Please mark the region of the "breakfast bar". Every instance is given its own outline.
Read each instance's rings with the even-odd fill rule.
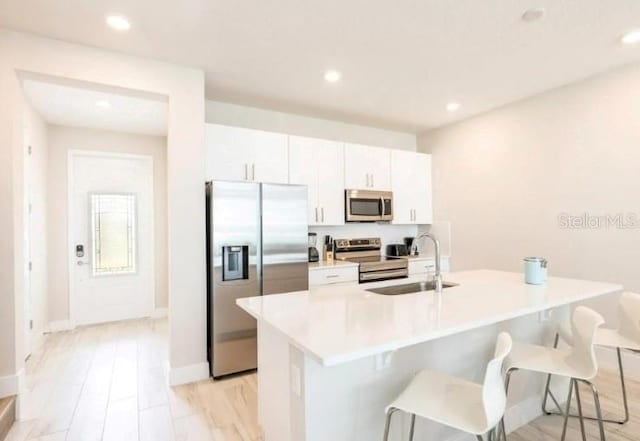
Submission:
[[[489,270],[448,273],[445,281],[455,284],[440,294],[428,291],[398,295],[385,295],[378,292],[397,292],[378,288],[422,281],[416,278],[357,285],[332,285],[315,287],[308,291],[239,299],[236,303],[258,321],[258,367],[259,419],[267,441],[369,441],[381,438],[385,408],[419,370],[429,368],[480,381],[498,332],[506,331],[521,340],[541,343],[549,341],[551,310],[555,320],[567,320],[572,305],[602,296],[617,296],[623,287],[616,284],[552,277],[543,285],[526,285],[522,274]],[[543,379],[524,375],[514,379],[506,420],[511,428],[518,427],[539,415]],[[455,439],[461,435],[448,428],[418,421],[415,440]],[[393,440],[406,440],[405,422],[400,417],[393,430]]]

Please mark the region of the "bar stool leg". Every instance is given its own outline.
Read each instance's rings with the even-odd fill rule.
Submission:
[[[588,381],[584,381],[591,387],[593,393],[594,401],[599,428],[601,441],[605,441],[606,437],[605,438],[604,422],[602,416],[601,406],[598,391],[594,384]]]
[[[414,437],[415,427],[416,415],[412,413],[411,418],[410,428],[409,437],[409,441],[413,441]]]
[[[582,437],[583,441],[587,441],[586,439],[586,435],[583,416],[579,387],[578,383],[576,380],[572,380],[573,387],[575,388],[575,392],[578,411],[580,425]]]
[[[617,350],[617,354],[619,369],[621,384],[623,399],[624,408],[625,414],[624,420],[617,423],[621,424],[626,424],[629,420],[629,412],[628,405],[627,394],[624,375],[624,371],[622,361],[621,349],[618,346]]]
[[[500,430],[498,433],[498,441],[502,440],[507,441],[507,437],[504,422],[504,416],[500,419],[499,426]],[[514,368],[508,370],[506,374],[505,385],[505,395],[509,396],[508,395],[509,386],[510,382],[511,374],[518,369]]]
[[[562,435],[561,437],[561,441],[565,440],[567,428],[571,402],[572,398],[573,386],[573,382],[574,380],[572,379],[570,384],[566,407],[566,409],[564,413],[564,419]]]
[[[551,415],[551,412],[550,412],[546,410],[547,399],[550,393],[550,388],[551,374],[548,374],[547,377],[544,396],[543,395],[542,409],[543,413],[547,415]],[[559,333],[556,333],[553,348],[557,348],[559,341],[559,337],[560,337]],[[552,398],[555,402],[556,401],[556,405],[558,404],[554,397],[552,394]]]
[[[383,441],[388,441],[390,429],[391,421],[391,419],[393,415],[399,409],[391,408],[387,413],[385,421],[385,423]]]

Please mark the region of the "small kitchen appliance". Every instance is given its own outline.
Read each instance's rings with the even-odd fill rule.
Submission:
[[[414,243],[415,239],[414,237],[404,237],[404,242],[406,246],[408,251],[408,255],[412,256],[416,256],[420,254],[419,253],[417,249],[417,246],[414,247]]]
[[[544,284],[547,280],[547,259],[540,257],[526,257],[524,260],[525,283],[530,284],[537,285]]]
[[[308,235],[308,262],[319,262],[319,253],[316,247],[317,239],[317,233],[309,232]]]
[[[386,255],[388,256],[397,257],[408,256],[409,252],[409,250],[406,244],[390,244],[386,246]]]
[[[345,218],[346,222],[370,222],[393,221],[393,210],[392,212],[393,201],[392,192],[388,191],[354,190],[345,190]]]

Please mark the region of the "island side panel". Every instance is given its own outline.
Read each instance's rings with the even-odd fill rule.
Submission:
[[[287,340],[262,321],[258,319],[258,418],[265,437],[265,441],[297,441],[291,434],[290,383],[289,354],[289,344]]]
[[[366,441],[381,439],[385,416],[384,409],[403,389],[420,369],[434,369],[481,383],[483,379],[486,364],[493,354],[497,334],[501,331],[511,332],[514,339],[542,344],[550,344],[552,337],[551,329],[539,320],[538,313],[524,317],[412,346],[394,352],[390,367],[379,369],[381,356],[374,356],[334,366],[324,366],[306,355],[304,361],[304,406],[305,434],[300,441]],[[545,377],[520,371],[514,375],[509,399],[508,424],[513,427],[518,427],[541,415],[540,405]],[[440,440],[460,440],[460,432],[426,421],[418,421],[415,441]],[[392,426],[393,440],[407,440],[409,417],[396,415]]]

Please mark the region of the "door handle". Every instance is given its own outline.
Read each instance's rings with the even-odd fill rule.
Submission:
[[[248,179],[248,165],[246,162],[244,165],[244,172],[245,170],[244,178],[246,182]]]
[[[315,207],[315,220],[317,224],[318,221],[318,207]]]
[[[321,222],[324,223],[324,208],[322,207],[320,208],[321,212]]]
[[[374,176],[375,175],[371,174],[371,187],[374,187],[375,183],[374,185]]]
[[[84,261],[78,260],[77,263],[78,266],[88,265],[91,263],[88,261]]]
[[[256,164],[252,163],[252,181],[255,181],[255,165]]]

